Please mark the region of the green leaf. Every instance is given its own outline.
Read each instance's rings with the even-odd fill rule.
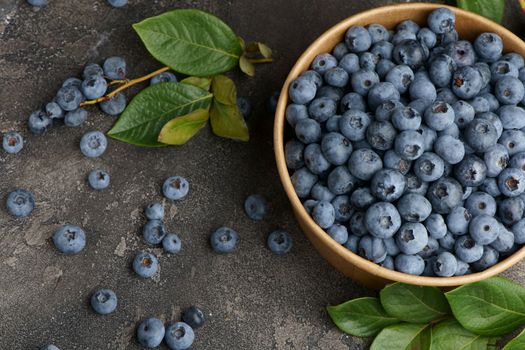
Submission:
[[[503,349],[504,350],[521,350],[525,349],[525,330],[509,342],[507,343]]]
[[[479,14],[496,22],[499,23],[501,22],[503,17],[505,5],[505,0],[457,0],[457,4],[460,8]]]
[[[390,326],[382,330],[376,337],[370,346],[370,350],[429,350],[431,342],[431,328],[429,324],[415,324],[404,323]]]
[[[439,323],[433,327],[431,336],[432,340],[430,350],[478,350],[495,349],[494,345],[497,339],[483,336],[475,334],[463,328],[456,320],[451,319]]]
[[[512,331],[525,323],[525,288],[507,279],[499,277],[494,277],[489,279],[465,285],[455,289],[445,294],[451,307],[455,317],[463,327],[477,334],[491,336],[496,336],[503,335]]]
[[[133,26],[149,52],[158,60],[176,71],[187,75],[202,76],[210,76],[228,71],[237,66],[239,59],[243,52],[239,41],[233,30],[218,18],[208,13],[194,9],[177,9],[145,20]]]
[[[186,115],[174,118],[163,127],[158,137],[158,141],[165,144],[174,145],[181,145],[186,143],[190,139],[201,129],[206,125],[209,117],[209,109],[198,109]]]
[[[249,76],[254,76],[255,74],[255,67],[244,55],[240,57],[239,66],[242,72],[243,72]]]
[[[153,85],[143,90],[135,96],[109,132],[108,135],[115,139],[135,145],[147,147],[154,147],[165,146],[157,141],[159,133],[166,123],[178,116],[185,115],[196,109],[208,107],[212,98],[212,94],[204,90],[194,86],[186,84],[172,82]]]
[[[218,75],[212,78],[212,91],[214,95],[215,100],[216,100],[223,104],[230,105],[236,105],[236,101],[237,95],[235,83],[229,78],[223,75]]]
[[[204,90],[209,91],[211,84],[211,79],[206,77],[199,77],[191,76],[179,81],[182,83],[192,85],[200,88]]]
[[[336,306],[328,306],[327,310],[332,320],[341,331],[354,336],[363,337],[368,337],[373,336],[380,332],[383,328],[400,322],[398,320],[388,315],[383,309],[378,298],[368,297],[364,297],[351,300]]]
[[[271,58],[272,56],[272,51],[268,46],[263,43],[259,42],[250,42],[245,46],[245,51],[249,53],[259,53],[265,58]]]
[[[211,123],[213,132],[218,136],[243,141],[249,141],[249,132],[243,116],[236,104],[232,105],[223,104],[216,99],[214,99],[211,107],[210,114]]]
[[[404,321],[412,323],[424,323],[441,318],[450,313],[450,308],[446,299],[442,291],[434,287],[430,287],[418,286],[400,283],[395,283],[385,287],[380,293],[380,299],[384,309],[390,315]]]

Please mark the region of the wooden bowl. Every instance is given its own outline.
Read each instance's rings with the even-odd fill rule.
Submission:
[[[403,20],[410,19],[421,25],[425,25],[427,16],[431,11],[444,5],[420,3],[409,3],[382,7],[360,13],[350,17],[331,28],[312,43],[296,62],[288,76],[282,89],[277,108],[274,127],[274,149],[280,178],[300,226],[308,238],[323,257],[332,265],[341,272],[359,283],[368,287],[378,289],[389,283],[397,281],[417,285],[448,287],[456,286],[485,279],[503,272],[524,258],[525,254],[525,246],[511,256],[485,271],[464,276],[448,277],[432,277],[416,276],[386,269],[355,254],[343,246],[335,242],[325,231],[316,224],[304,208],[293,187],[285,161],[284,150],[285,109],[288,103],[288,88],[290,83],[304,71],[308,69],[315,56],[321,53],[330,52],[335,45],[341,41],[347,29],[354,25],[367,25],[373,23],[379,23],[390,29]],[[484,32],[494,32],[501,36],[504,46],[504,52],[516,51],[525,57],[525,43],[518,37],[503,27],[481,16],[453,7],[448,7],[456,14],[456,28],[461,39],[467,39],[472,41],[480,34]]]

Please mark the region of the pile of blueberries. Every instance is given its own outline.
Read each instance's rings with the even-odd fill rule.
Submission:
[[[516,53],[503,54],[503,42],[496,33],[481,33],[473,43],[457,38],[454,13],[445,7],[430,13],[424,28],[410,20],[401,21],[392,32],[379,24],[352,27],[345,33],[344,41],[336,45],[332,53],[319,54],[313,61],[310,69],[292,82],[289,88],[290,103],[286,110],[286,118],[296,135],[285,144],[285,157],[295,191],[316,223],[336,241],[355,253],[386,268],[416,275],[451,277],[485,270],[516,251],[525,241],[525,109],[525,70],[523,57]]]

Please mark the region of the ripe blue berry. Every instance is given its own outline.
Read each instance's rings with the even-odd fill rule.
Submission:
[[[266,199],[262,196],[258,194],[254,194],[247,197],[244,203],[244,207],[246,215],[253,220],[263,220],[266,215],[267,211],[267,204]]]
[[[66,126],[71,127],[78,127],[82,125],[87,119],[88,114],[86,110],[83,108],[77,108],[77,109],[70,111],[66,112],[64,119],[64,122]]]
[[[161,344],[166,332],[165,330],[164,323],[160,320],[156,318],[148,318],[140,323],[137,329],[137,339],[139,343],[143,346],[147,348],[156,348]]]
[[[143,228],[143,237],[146,242],[151,245],[157,245],[161,243],[166,234],[165,228],[163,222],[160,220],[149,220]]]
[[[203,326],[205,321],[205,319],[204,314],[202,310],[196,306],[193,305],[183,311],[182,318],[183,321],[193,328],[199,328]]]
[[[33,195],[30,191],[23,189],[18,189],[8,194],[6,202],[6,207],[9,214],[15,217],[26,217],[30,215],[34,209],[35,203]]]
[[[176,201],[176,200],[180,200],[184,199],[187,195],[189,191],[189,182],[184,178],[180,176],[173,176],[166,179],[163,184],[162,189],[164,196],[168,199]]]
[[[117,297],[114,291],[107,289],[99,289],[92,295],[90,300],[91,306],[95,312],[102,315],[106,315],[114,312],[117,306]]]
[[[97,75],[92,75],[84,80],[81,86],[81,90],[84,96],[88,99],[96,99],[103,96],[106,92],[107,88],[107,82],[103,76]]]
[[[105,136],[102,132],[98,131],[92,131],[85,133],[82,137],[80,141],[80,150],[86,157],[93,158],[101,156],[107,148],[107,140]]]
[[[135,257],[132,265],[134,270],[136,274],[142,278],[151,278],[157,272],[158,266],[158,261],[155,255],[151,253],[145,252],[139,252]]]
[[[212,248],[215,252],[224,254],[232,252],[236,247],[238,243],[239,238],[237,232],[231,228],[225,227],[220,227],[211,234],[210,239],[210,243]]]
[[[53,235],[53,241],[56,248],[61,252],[65,254],[76,254],[83,250],[86,244],[86,236],[84,230],[78,226],[66,224],[61,226]]]
[[[177,234],[171,233],[169,233],[165,235],[165,236],[162,240],[162,246],[164,251],[171,254],[175,254],[180,252],[182,248],[182,243],[180,239]]]
[[[107,100],[100,103],[99,105],[102,111],[105,113],[113,116],[118,115],[123,112],[126,107],[126,102],[127,104],[126,98],[124,94],[119,92],[114,96]]]
[[[270,233],[267,239],[267,245],[270,250],[274,253],[278,255],[283,255],[289,252],[293,246],[293,242],[291,237],[288,232],[280,229],[274,231]]]
[[[176,75],[171,72],[163,72],[156,75],[150,79],[150,85],[154,85],[160,83],[173,82],[177,82],[177,80]]]
[[[30,132],[36,135],[42,135],[51,128],[52,124],[52,119],[47,116],[44,112],[40,111],[36,111],[30,114],[28,121],[28,128]]]
[[[22,149],[24,145],[24,141],[22,135],[16,132],[12,131],[5,133],[3,136],[2,144],[4,151],[10,154],[15,154],[19,153]]]
[[[109,173],[103,170],[94,170],[89,173],[88,178],[88,182],[91,188],[95,190],[102,190],[108,187],[110,183],[110,177]]]
[[[189,349],[193,343],[195,337],[192,327],[184,322],[175,322],[171,323],[166,327],[164,339],[169,348],[173,350],[182,350]]]

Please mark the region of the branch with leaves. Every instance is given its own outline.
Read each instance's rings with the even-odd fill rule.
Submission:
[[[437,288],[395,283],[387,286],[379,293],[379,298],[369,297],[354,299],[336,306],[328,306],[327,310],[332,320],[341,331],[357,337],[375,337],[369,350],[445,350],[460,349],[481,350],[496,349],[496,342],[503,336],[525,325],[525,288],[505,278],[494,277],[486,280],[462,286],[446,293]],[[525,350],[525,330],[505,345],[504,350]]]
[[[160,73],[172,70],[188,77],[178,82],[161,83],[146,88],[137,94],[108,133],[112,138],[135,145],[146,147],[155,147],[184,144],[210,121],[213,132],[218,136],[243,141],[249,141],[249,132],[243,116],[236,104],[237,94],[235,84],[232,80],[223,74],[239,66],[241,70],[251,77],[255,74],[255,64],[272,62],[272,53],[270,48],[259,42],[246,42],[235,34],[231,28],[218,18],[208,13],[193,9],[178,9],[145,20],[133,26],[150,54],[166,66],[140,78],[109,82],[117,88],[99,99],[84,101],[81,105],[92,105],[108,100],[123,90],[147,80]]]

